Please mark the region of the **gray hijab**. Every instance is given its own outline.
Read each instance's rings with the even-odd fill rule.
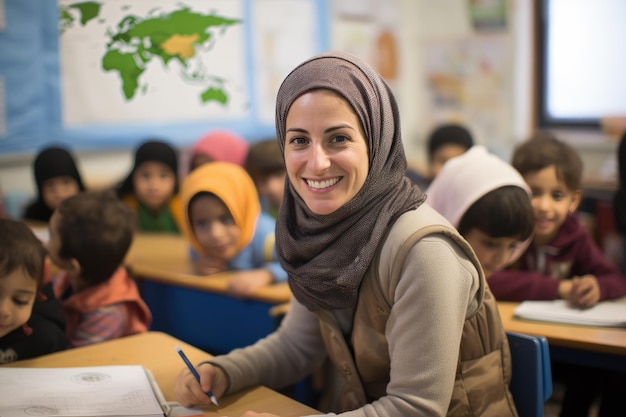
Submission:
[[[365,183],[355,197],[331,214],[319,215],[312,212],[287,180],[285,194],[276,223],[276,244],[279,260],[289,276],[289,285],[295,297],[310,310],[335,309],[352,309],[356,304],[360,283],[387,231],[401,214],[416,208],[424,201],[425,196],[405,175],[407,164],[401,139],[399,113],[397,104],[388,85],[372,68],[354,56],[339,52],[330,52],[317,55],[299,65],[284,80],[277,95],[276,118],[277,140],[284,155],[287,115],[291,105],[301,95],[314,89],[328,89],[342,96],[351,106],[357,115],[368,143],[369,171]]]

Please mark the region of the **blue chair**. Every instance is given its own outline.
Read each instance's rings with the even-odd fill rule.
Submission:
[[[520,417],[544,417],[544,404],[552,394],[552,379],[549,349],[547,339],[543,336],[534,336],[511,332],[506,332],[509,342],[512,360],[512,377],[510,388]]]

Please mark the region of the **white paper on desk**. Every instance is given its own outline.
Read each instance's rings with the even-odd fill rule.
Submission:
[[[30,417],[34,415],[47,417],[66,416],[164,416],[163,410],[156,397],[143,366],[126,365],[124,366],[108,366],[49,368],[0,368],[0,417]]]
[[[612,301],[601,302],[590,308],[586,309],[580,309],[569,306],[566,300],[554,300],[552,301],[524,301],[514,310],[514,314],[518,317],[532,320],[573,324],[610,327],[626,327],[626,303],[622,302],[610,302]]]

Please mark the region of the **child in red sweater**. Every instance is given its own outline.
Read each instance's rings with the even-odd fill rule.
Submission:
[[[151,321],[151,313],[141,297],[134,281],[128,274],[122,263],[132,241],[135,223],[133,214],[116,196],[112,191],[84,192],[64,200],[51,217],[48,250],[52,262],[62,270],[53,280],[55,292],[60,299],[67,319],[67,335],[70,347],[86,345],[147,331]]]
[[[606,258],[576,214],[582,195],[581,186],[583,167],[581,159],[575,149],[551,136],[540,134],[517,147],[513,155],[512,164],[522,175],[532,191],[532,204],[535,214],[534,240],[513,268],[493,274],[488,280],[490,288],[497,299],[515,301],[565,299],[574,306],[581,308],[591,307],[600,301],[626,296],[626,281],[617,267]],[[563,370],[567,383],[560,417],[587,416],[591,404],[599,392],[602,397],[600,417],[624,415],[622,395],[626,390],[626,375],[618,372],[580,366],[555,364],[555,368]]]

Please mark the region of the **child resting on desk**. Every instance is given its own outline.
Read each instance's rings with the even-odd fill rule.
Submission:
[[[209,274],[227,270],[235,271],[229,281],[229,293],[238,297],[247,297],[259,288],[273,283],[285,281],[288,276],[276,259],[274,234],[275,220],[261,210],[258,195],[252,180],[243,168],[235,164],[224,162],[210,162],[195,169],[183,182],[181,189],[181,200],[186,221],[182,231],[198,255],[197,261],[200,274]]]
[[[537,134],[536,136],[518,146],[513,153],[512,164],[522,175],[532,190],[532,204],[535,215],[534,238],[517,263],[510,269],[493,274],[487,282],[497,299],[517,301],[565,299],[575,307],[584,308],[592,307],[600,301],[621,297],[626,294],[626,280],[620,273],[616,265],[607,260],[577,216],[576,211],[581,199],[581,187],[583,164],[576,150],[569,145],[549,135]],[[587,416],[589,408],[599,389],[603,395],[600,416],[623,415],[624,409],[622,397],[626,389],[626,375],[568,364],[560,367],[567,376],[567,384],[560,417]]]
[[[40,151],[35,159],[33,166],[33,171],[38,193],[37,198],[27,206],[23,215],[23,219],[44,222],[48,222],[53,212],[62,200],[79,192],[85,190],[79,171],[72,155],[66,148],[58,146],[51,146]]]
[[[55,292],[61,300],[67,319],[67,334],[70,347],[86,345],[147,331],[151,322],[151,313],[141,297],[135,283],[122,264],[133,238],[135,223],[133,213],[110,191],[80,193],[63,201],[52,217],[49,225],[50,233],[48,248],[51,261],[63,271],[52,278]]]
[[[42,243],[25,223],[7,219],[0,219],[0,292],[0,364],[35,357],[65,349],[67,345],[65,334],[65,319],[59,302],[54,296],[51,285],[42,285],[46,251]]]
[[[179,233],[180,225],[183,220],[177,193],[179,188],[178,173],[178,159],[176,151],[167,143],[157,140],[145,141],[136,151],[133,168],[129,174],[116,190],[119,198],[136,214],[138,229],[142,231]]]
[[[447,161],[426,192],[427,196],[426,202],[447,218],[470,244],[477,255],[487,279],[494,273],[503,269],[514,261],[528,245],[534,226],[534,215],[530,200],[530,190],[519,173],[510,165],[496,156],[491,154],[483,146],[474,146],[465,153]]]

